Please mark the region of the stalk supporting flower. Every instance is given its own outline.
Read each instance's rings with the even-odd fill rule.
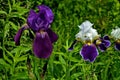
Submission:
[[[20,43],[20,38],[22,34],[22,33],[24,30],[29,28],[30,29],[35,33],[35,38],[33,42],[33,51],[35,55],[39,58],[47,58],[51,55],[53,47],[52,48],[52,43],[57,41],[58,37],[50,28],[51,23],[53,22],[54,16],[54,15],[51,9],[48,7],[44,5],[41,5],[37,7],[39,10],[39,12],[37,13],[33,10],[31,9],[28,16],[27,21],[27,27],[25,26],[20,29],[17,33],[14,38],[16,46],[17,45],[21,44]]]
[[[115,46],[114,46],[116,50],[120,50],[120,28],[115,28],[117,29],[113,29],[111,33],[111,35],[114,39],[115,37]]]
[[[97,49],[96,46],[98,46],[99,47],[101,51],[105,51],[110,45],[109,37],[107,36],[102,37],[104,38],[100,38],[100,35],[98,35],[97,30],[92,28],[93,24],[89,21],[87,20],[84,22],[79,26],[78,26],[80,29],[79,33],[78,33],[75,35],[76,39],[76,41],[82,41],[84,44],[81,50],[80,49],[80,54],[84,60],[92,62],[94,62],[94,61],[98,55],[99,54]],[[74,49],[73,48],[73,46],[75,43],[74,41],[73,43],[69,49],[70,50]]]

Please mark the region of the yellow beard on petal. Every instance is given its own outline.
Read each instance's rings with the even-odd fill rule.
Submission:
[[[115,41],[118,43],[120,43],[120,39],[119,39]]]
[[[92,44],[90,43],[86,43],[90,46]]]
[[[45,31],[44,30],[40,30],[39,33],[40,33],[42,38],[46,37],[45,36]]]
[[[86,44],[90,46],[92,43],[92,41],[90,40],[86,40],[85,43]]]
[[[43,30],[38,31],[42,34],[46,31]]]
[[[101,40],[96,40],[96,45],[97,45],[101,44]]]

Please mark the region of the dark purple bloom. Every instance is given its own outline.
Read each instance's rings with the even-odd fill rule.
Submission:
[[[20,43],[20,38],[22,34],[22,32],[26,29],[30,28],[35,34],[35,38],[33,44],[33,51],[36,56],[40,58],[48,58],[52,52],[53,46],[52,48],[52,43],[57,41],[58,37],[50,28],[50,24],[53,22],[54,16],[54,15],[51,9],[48,7],[44,5],[39,5],[41,6],[38,6],[39,11],[37,14],[34,10],[30,10],[27,20],[27,25],[23,26],[17,33],[14,38],[16,46],[17,45],[21,44]]]
[[[85,44],[84,46],[83,44],[82,50],[81,48],[80,54],[84,60],[92,62],[95,60],[98,55],[98,51],[95,45],[93,44],[87,45],[89,44]]]

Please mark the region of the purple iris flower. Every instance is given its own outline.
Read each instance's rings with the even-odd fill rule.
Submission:
[[[80,52],[80,54],[85,61],[94,62],[96,58],[99,54],[97,49],[97,45],[98,47],[102,52],[106,50],[110,45],[111,44],[109,40],[109,37],[107,36],[105,36],[102,38],[101,39],[97,32],[97,30],[92,28],[92,25],[94,25],[87,20],[84,22],[79,26],[78,26],[80,29],[79,33],[76,34],[76,40],[73,42],[68,50],[70,51],[73,50],[74,46],[76,43],[76,42],[81,41],[83,42],[81,43],[85,43],[84,44],[81,49]]]
[[[48,7],[44,5],[39,5],[41,6],[38,6],[39,11],[37,14],[34,10],[30,10],[27,20],[27,25],[24,26],[20,29],[19,30],[15,36],[14,39],[16,45],[20,45],[20,39],[23,31],[27,29],[31,29],[35,34],[35,37],[33,43],[33,51],[36,57],[37,56],[39,58],[47,58],[51,55],[52,51],[53,48],[52,43],[57,41],[58,37],[50,28],[50,24],[53,22],[54,16],[54,15],[51,9]]]
[[[104,52],[111,44],[111,43],[108,36],[104,36],[103,38],[99,38],[94,41],[92,42],[94,43],[88,42],[86,42],[82,47],[80,51],[80,54],[85,61],[87,61],[94,62],[94,61],[99,54],[98,50],[97,49],[97,45],[101,52]],[[75,40],[72,44],[68,50],[70,51],[73,50],[75,43],[76,45],[77,40]],[[117,47],[119,47],[119,49],[120,49],[120,43],[119,45],[118,43],[119,46],[116,46]]]

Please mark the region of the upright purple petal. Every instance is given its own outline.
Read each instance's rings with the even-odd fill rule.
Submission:
[[[40,11],[44,11],[45,12],[45,16],[48,22],[51,23],[53,22],[54,16],[53,12],[52,11],[49,7],[44,5],[40,5],[39,7],[38,5],[38,8]]]
[[[120,50],[120,43],[116,42],[115,44],[115,48],[116,50]]]
[[[37,16],[37,18],[34,23],[37,28],[38,32],[40,29],[44,29],[44,30],[48,29],[48,28],[50,24],[47,20],[45,11],[40,11]]]
[[[82,48],[80,52],[80,54],[84,60],[92,62],[95,60],[98,55],[98,51],[95,45],[93,44],[89,45],[85,44]]]
[[[41,6],[38,6],[39,11],[37,14],[34,10],[30,10],[27,20],[27,23],[34,32],[37,32],[41,30],[41,29],[45,30],[49,28],[49,25],[53,22],[54,16],[54,15],[51,9],[48,7],[44,5],[39,5]]]
[[[18,31],[14,37],[15,45],[20,45],[20,39],[22,34],[24,30],[29,28],[28,25],[26,25],[24,26],[18,30]]]
[[[53,49],[52,44],[48,35],[47,32],[42,32],[40,33],[36,33],[36,36],[33,43],[33,51],[35,55],[39,58],[47,58],[51,55],[52,51],[52,47]]]
[[[33,31],[37,31],[39,27],[38,28],[35,24],[38,17],[36,16],[38,16],[35,12],[34,10],[30,10],[27,20],[27,23],[29,26]]]
[[[54,33],[50,28],[45,31],[48,33],[48,34],[52,43],[57,41],[58,37],[56,33]]]

